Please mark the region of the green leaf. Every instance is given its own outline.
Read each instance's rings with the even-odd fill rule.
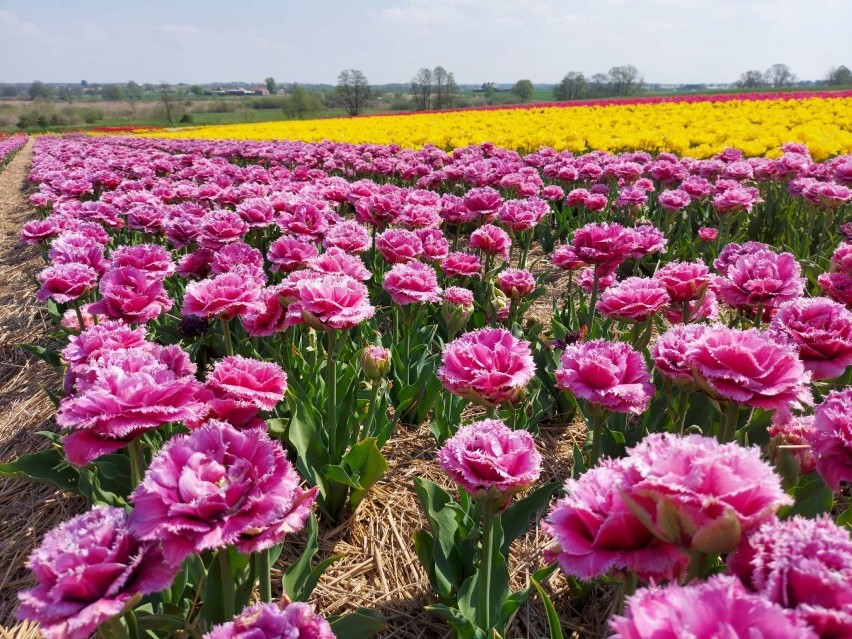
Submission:
[[[456,639],[487,639],[487,634],[482,630],[476,627],[474,621],[468,618],[458,609],[449,607],[442,604],[437,604],[424,607],[427,610],[436,613],[449,623],[452,628],[456,631]]]
[[[504,511],[500,516],[504,537],[502,552],[507,556],[509,547],[514,540],[526,533],[529,528],[530,520],[547,506],[551,498],[562,486],[562,482],[552,482],[532,492],[524,498],[517,501]]]
[[[343,463],[350,471],[350,475],[357,476],[360,486],[355,487],[350,496],[350,504],[353,510],[360,504],[367,492],[384,474],[388,469],[388,465],[378,448],[376,437],[369,437],[352,446],[343,459]]]
[[[383,615],[375,610],[360,607],[354,611],[345,615],[331,619],[330,626],[335,637],[350,639],[360,639],[370,637],[386,629],[387,623]]]
[[[796,500],[793,506],[782,509],[781,517],[786,518],[795,515],[802,515],[808,518],[813,518],[820,514],[830,512],[833,505],[833,493],[825,484],[821,477],[815,473],[802,476],[798,486],[790,491]]]
[[[312,593],[325,570],[345,555],[333,555],[313,567],[311,562],[318,550],[318,525],[316,516],[312,513],[308,521],[308,537],[305,549],[296,562],[290,565],[282,577],[283,590],[292,601],[306,601]]]
[[[130,481],[130,462],[128,456],[120,454],[110,454],[99,458],[93,463],[97,469],[100,485],[103,490],[110,492],[124,498],[128,497],[133,488]]]
[[[225,609],[222,590],[222,574],[220,562],[214,553],[213,559],[209,566],[204,584],[203,604],[200,615],[203,620],[207,622],[208,626],[231,620],[223,618]],[[217,552],[227,552],[228,548],[222,548]]]
[[[459,523],[457,514],[450,506],[453,502],[451,496],[441,488],[432,482],[423,478],[415,478],[414,483],[421,505],[430,527],[431,535],[435,542],[433,555],[436,576],[450,585],[453,590],[460,587],[463,574],[463,567],[457,555],[458,550],[457,541],[459,530]]]
[[[60,354],[57,351],[34,344],[20,344],[19,347],[23,350],[35,356],[49,364],[51,366],[58,369],[62,367],[62,363]]]
[[[182,617],[160,614],[152,614],[138,609],[134,611],[139,629],[142,630],[164,633],[170,636],[177,636],[178,632],[186,628],[186,620]]]
[[[837,525],[852,530],[852,507],[848,508],[837,517],[836,522]]]
[[[79,481],[79,472],[67,464],[61,452],[57,447],[35,453],[24,455],[11,462],[0,465],[0,476],[22,479],[28,479],[35,482],[54,486],[60,489],[77,492]]]
[[[576,479],[586,472],[587,469],[585,463],[582,452],[575,442],[573,445],[573,463],[571,473],[572,479]]]
[[[505,601],[510,597],[509,576],[506,558],[502,550],[503,532],[500,517],[495,517],[492,524],[493,546],[490,560],[491,574],[488,607],[488,617],[492,620],[492,624],[500,624],[502,610]],[[481,558],[477,572],[466,580],[460,589],[457,602],[459,610],[467,617],[471,619],[477,619],[480,591],[482,584],[480,578],[483,574],[484,563]],[[489,631],[493,628],[484,628],[483,630]]]
[[[298,453],[295,462],[302,475],[308,480],[310,484],[318,486],[323,496],[327,494],[327,486],[322,470],[329,464],[328,452],[322,444],[321,431],[303,403],[299,401],[292,401],[291,405],[292,415],[289,426],[288,439]]]
[[[530,577],[531,584],[535,589],[542,600],[545,610],[550,632],[550,639],[564,639],[559,618],[551,599],[535,577]]]

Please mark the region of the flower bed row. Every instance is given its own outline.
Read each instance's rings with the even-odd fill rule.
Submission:
[[[6,165],[17,151],[25,145],[27,141],[27,135],[12,135],[14,136],[0,137],[0,168]]]
[[[388,467],[382,449],[398,429],[428,421],[448,484],[414,480],[427,525],[412,540],[435,598],[430,608],[464,637],[505,636],[517,610],[533,595],[543,600],[554,637],[562,636],[548,583],[559,570],[581,595],[588,582],[618,583],[623,610],[609,622],[618,637],[753,636],[841,637],[852,632],[850,512],[834,512],[834,498],[852,478],[852,331],[851,156],[816,162],[802,144],[785,144],[776,159],[750,158],[731,148],[706,161],[644,153],[574,155],[549,149],[522,156],[489,144],[446,151],[366,145],[43,137],[36,142],[31,178],[38,217],[24,226],[21,240],[42,246],[47,263],[37,292],[68,340],[61,352],[30,349],[63,372],[64,387],[56,390],[58,433],[50,450],[0,466],[2,474],[37,478],[86,495],[92,509],[50,532],[28,560],[38,586],[21,594],[20,617],[38,621],[47,637],[128,636],[366,636],[382,628],[381,615],[363,608],[326,621],[307,602],[330,559],[314,565],[317,535],[358,509]],[[585,447],[575,447],[567,484],[540,484],[539,425],[568,424],[577,417],[590,427]],[[512,542],[536,525],[547,535],[542,564],[519,592],[509,588]],[[293,533],[308,525],[306,552],[272,584],[271,569]],[[530,312],[533,305],[550,309],[544,324]]]
[[[532,105],[527,108],[511,108],[311,120],[237,124],[162,131],[151,135],[168,138],[247,139],[280,139],[396,145],[416,149],[432,144],[446,150],[486,142],[528,153],[545,146],[580,153],[595,151],[619,152],[638,150],[673,153],[698,158],[709,158],[729,147],[741,148],[750,157],[775,153],[783,143],[792,140],[808,145],[811,155],[819,161],[852,151],[852,98],[848,92],[829,93],[794,97],[773,94],[769,99],[705,99],[669,101],[657,100],[599,105],[550,106]]]

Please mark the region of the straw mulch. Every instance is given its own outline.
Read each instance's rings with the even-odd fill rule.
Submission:
[[[45,448],[47,440],[37,435],[37,431],[54,429],[53,419],[54,407],[42,387],[56,387],[60,380],[50,368],[18,347],[22,342],[48,346],[51,327],[48,317],[33,297],[35,276],[44,265],[37,248],[23,246],[17,243],[18,232],[29,215],[26,197],[26,177],[30,162],[32,141],[0,172],[0,308],[0,461],[9,461],[20,455]],[[0,637],[34,638],[39,635],[32,624],[14,626],[13,610],[16,604],[16,592],[32,584],[23,563],[32,548],[47,530],[80,511],[85,505],[84,500],[44,486],[12,480],[0,480]]]
[[[391,469],[354,515],[334,528],[321,524],[319,558],[341,553],[346,556],[327,571],[314,593],[313,602],[324,615],[341,614],[360,605],[380,610],[388,620],[387,638],[424,639],[452,637],[452,633],[443,621],[422,609],[435,601],[414,551],[412,533],[425,525],[412,483],[416,476],[426,477],[453,490],[435,462],[436,445],[427,427],[400,430],[384,450]],[[44,265],[37,249],[17,244],[18,231],[29,215],[26,179],[32,148],[31,141],[0,174],[0,318],[0,461],[5,462],[25,453],[41,450],[47,442],[35,432],[55,429],[53,405],[42,388],[57,388],[61,381],[48,366],[17,347],[20,343],[50,344],[51,325],[43,309],[34,299],[35,275]],[[0,479],[0,639],[36,639],[40,636],[36,625],[15,623],[16,592],[33,585],[23,562],[46,531],[86,508],[82,498],[36,484]],[[612,588],[595,588],[580,601],[571,597],[566,580],[558,574],[550,579],[549,587],[567,636],[583,639],[602,636],[612,600]],[[545,461],[542,481],[563,480],[569,475],[572,445],[585,437],[581,426],[543,428],[538,442]],[[528,586],[528,576],[543,564],[540,554],[547,542],[537,525],[525,537],[514,544],[512,554],[513,588]],[[543,607],[535,597],[517,613],[506,637],[548,637]],[[277,569],[296,557],[304,540],[301,534],[288,544]],[[545,317],[551,300],[542,301],[539,313]]]

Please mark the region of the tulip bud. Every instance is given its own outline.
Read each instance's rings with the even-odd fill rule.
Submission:
[[[386,376],[389,372],[391,364],[391,354],[389,350],[381,346],[370,345],[364,348],[361,353],[360,360],[361,367],[365,375],[370,379],[378,379]]]
[[[472,292],[466,289],[458,287],[449,287],[444,293],[444,299],[441,310],[442,318],[447,327],[449,335],[453,335],[460,331],[466,325],[474,310],[473,303],[473,296]]]

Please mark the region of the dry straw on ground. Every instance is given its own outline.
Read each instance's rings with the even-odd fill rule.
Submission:
[[[413,478],[422,476],[451,488],[435,462],[436,447],[427,427],[400,430],[384,451],[391,467],[386,477],[371,493],[355,514],[334,528],[320,525],[320,558],[342,553],[345,557],[329,569],[314,593],[314,602],[323,614],[341,614],[360,605],[379,609],[388,618],[387,638],[420,639],[452,637],[452,633],[440,619],[422,609],[435,601],[413,549],[412,532],[425,525],[413,487]],[[47,442],[35,432],[55,428],[53,404],[41,388],[57,387],[60,381],[51,369],[17,347],[22,343],[50,344],[51,325],[42,307],[34,301],[34,276],[44,265],[37,249],[16,244],[21,225],[30,217],[26,197],[26,177],[32,151],[31,141],[0,174],[0,395],[0,462],[43,448]],[[33,585],[23,564],[28,554],[46,531],[85,508],[83,499],[36,484],[0,479],[0,639],[36,639],[40,635],[33,624],[15,624],[16,592]],[[595,588],[581,600],[571,596],[567,582],[557,574],[549,585],[567,636],[582,638],[600,637],[612,602],[611,589]],[[564,480],[569,475],[572,444],[584,435],[581,428],[544,427],[538,441],[545,460],[542,481]],[[529,575],[542,565],[541,552],[547,543],[537,525],[512,547],[513,587],[527,586]],[[533,599],[516,614],[507,637],[539,637],[548,635],[543,608],[537,599]],[[299,535],[287,546],[277,569],[297,556],[304,537]],[[544,317],[549,310],[550,300],[542,301],[535,310]]]

